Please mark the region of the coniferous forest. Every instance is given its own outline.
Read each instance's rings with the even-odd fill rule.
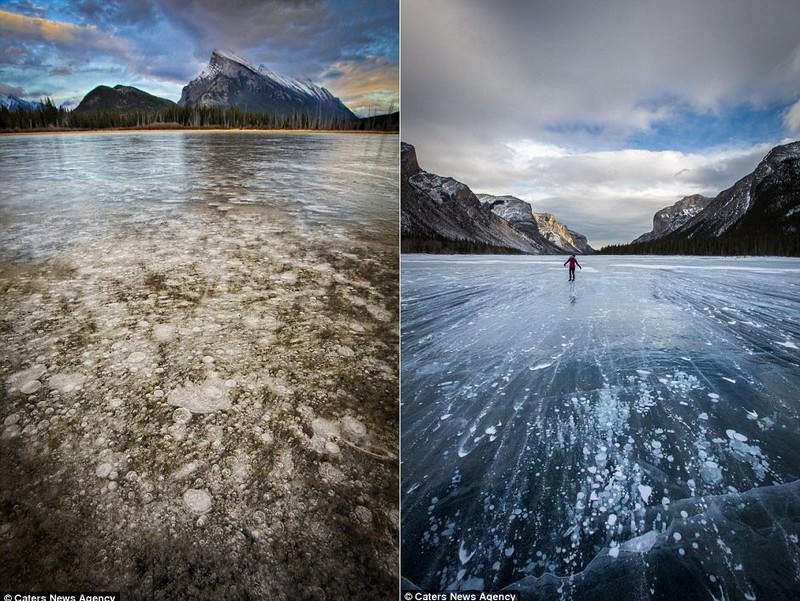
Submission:
[[[681,239],[677,238],[668,238],[642,243],[605,246],[597,253],[615,255],[684,255],[709,256],[800,256],[800,233],[791,233],[765,236],[761,234],[745,235],[741,234],[725,235],[718,237],[708,237]]]
[[[320,115],[311,115],[299,112],[289,115],[280,115],[261,113],[250,113],[234,108],[174,106],[153,111],[70,111],[55,106],[51,99],[45,98],[40,108],[11,110],[0,106],[0,131],[43,131],[97,129],[169,129],[192,128],[293,129],[354,131],[380,131],[395,132],[399,130],[399,112],[354,120],[337,119]]]
[[[425,236],[403,236],[401,240],[401,253],[447,254],[526,254],[517,249],[492,245],[487,243],[462,239],[452,239],[439,235],[431,235]]]

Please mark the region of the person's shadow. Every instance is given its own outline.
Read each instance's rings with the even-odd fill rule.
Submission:
[[[577,298],[575,290],[575,284],[574,280],[573,280],[569,282],[569,294],[570,304],[574,305],[575,303],[576,305]]]

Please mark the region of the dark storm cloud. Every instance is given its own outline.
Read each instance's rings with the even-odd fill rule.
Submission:
[[[112,0],[108,1],[100,0],[79,0],[68,3],[74,14],[86,22],[105,27],[112,27],[129,25],[152,24],[157,17],[156,2],[152,0]]]
[[[363,57],[365,53],[397,59],[398,31],[397,2],[374,2],[357,1],[325,2],[318,0],[270,0],[264,1],[238,0],[222,3],[211,0],[162,0],[161,7],[169,17],[191,32],[198,39],[196,57],[206,59],[213,48],[221,47],[238,51],[257,63],[264,63],[272,69],[289,75],[316,77],[336,61]]]
[[[165,12],[198,35],[201,41],[213,46],[233,42],[244,48],[256,46],[268,39],[278,46],[291,47],[302,46],[307,39],[330,27],[331,14],[320,0],[232,0],[225,2],[217,2],[213,0],[162,0],[161,5]]]
[[[589,123],[625,133],[669,116],[673,98],[697,108],[714,109],[727,102],[761,102],[796,95],[800,66],[800,40],[795,29],[800,19],[800,3],[788,0],[754,3],[747,0],[724,2],[677,0],[673,2],[602,2],[584,1],[544,2],[503,1],[492,3],[463,0],[407,0],[403,6],[403,56],[405,109],[423,121],[471,121],[479,130],[508,133],[523,127],[535,132],[558,124]]]

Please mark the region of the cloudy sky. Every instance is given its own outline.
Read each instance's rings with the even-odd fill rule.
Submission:
[[[398,110],[399,100],[399,10],[397,0],[0,0],[0,93],[11,93],[30,100],[50,96],[59,104],[68,101],[78,102],[94,86],[125,84],[177,101],[183,86],[200,73],[215,48],[231,50],[257,64],[263,64],[278,73],[299,78],[306,77],[330,90],[353,110],[362,115]]]
[[[629,241],[651,228],[653,212],[693,193],[713,196],[750,172],[773,145],[800,138],[800,5],[797,0],[559,0],[402,0],[402,139],[416,146],[421,168],[465,182],[476,192],[514,195],[532,203],[534,210],[551,212],[570,227],[587,235],[594,246]]]

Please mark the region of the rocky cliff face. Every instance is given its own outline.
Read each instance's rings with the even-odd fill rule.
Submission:
[[[301,80],[283,76],[273,72],[263,66],[255,67],[244,59],[232,53],[214,49],[207,68],[196,78],[184,87],[178,104],[182,106],[207,106],[227,108],[238,108],[245,111],[285,115],[300,113],[327,118],[355,120],[355,115],[337,98],[324,88],[317,86],[308,80]]]
[[[755,234],[764,235],[793,233],[800,232],[800,146],[800,142],[795,142],[773,148],[752,172],[715,197],[708,206],[676,231],[675,235],[685,237],[721,236],[726,233]]]
[[[572,253],[590,253],[595,251],[589,245],[585,236],[569,229],[558,221],[553,214],[533,212],[530,204],[518,198],[511,196],[494,196],[486,194],[478,194],[478,198],[496,214],[508,222],[516,229],[529,236],[542,237],[563,252]]]
[[[666,238],[675,239],[712,238],[724,236],[744,236],[763,237],[792,235],[800,233],[800,141],[773,148],[752,172],[712,199],[696,195],[685,198],[674,205],[661,210],[655,215],[653,231],[637,238],[634,242],[645,242]]]
[[[697,194],[685,197],[673,205],[662,209],[655,213],[653,220],[653,229],[637,238],[633,243],[643,242],[647,242],[661,238],[669,234],[678,229],[704,209],[714,199]]]
[[[534,212],[534,217],[543,236],[567,252],[585,254],[594,252],[594,250],[588,243],[586,236],[570,229],[565,225],[559,222],[553,214],[549,213],[538,213]]]
[[[538,237],[542,236],[530,204],[522,200],[512,196],[494,196],[486,194],[477,194],[478,199],[494,213],[502,218],[519,231],[530,237]]]
[[[402,142],[401,149],[401,231],[405,246],[407,242],[414,242],[420,246],[433,241],[440,243],[442,252],[457,252],[480,247],[485,251],[514,252],[533,254],[558,254],[562,251],[534,232],[527,234],[517,229],[481,202],[468,186],[452,178],[439,176],[422,170],[419,166],[414,147]]]

